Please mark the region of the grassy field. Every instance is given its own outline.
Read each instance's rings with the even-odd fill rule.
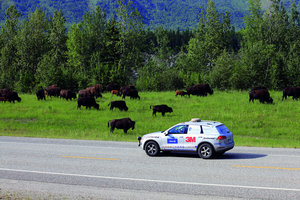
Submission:
[[[121,97],[113,96],[109,93],[104,93],[102,98],[96,100],[100,105],[100,110],[90,109],[77,109],[77,100],[69,101],[53,97],[49,98],[45,101],[38,101],[35,95],[23,94],[18,95],[23,99],[20,103],[0,103],[0,136],[7,136],[78,139],[97,140],[124,141],[132,141],[137,142],[137,136],[141,136],[147,133],[164,130],[177,123],[190,120],[192,118],[198,118],[222,122],[233,132],[236,145],[241,146],[277,147],[292,148],[300,148],[300,125],[298,120],[300,119],[300,102],[292,100],[290,96],[287,100],[281,101],[282,92],[278,91],[270,91],[271,96],[274,100],[274,104],[260,104],[258,100],[253,103],[248,102],[249,97],[247,91],[232,91],[226,92],[216,91],[213,95],[205,97],[190,96],[192,98],[184,97],[175,97],[175,92],[139,92],[141,100],[131,100],[126,97],[126,103],[129,108],[128,112],[122,112],[118,110],[110,111],[108,105],[110,101],[122,99]],[[127,136],[122,130],[115,129],[114,133],[110,133],[110,128],[108,128],[108,120],[115,119],[124,118],[129,117],[136,122],[135,130],[128,130]],[[166,113],[165,118],[158,112],[156,117],[152,115],[152,111],[149,106],[159,104],[166,104],[173,108],[174,113]]]

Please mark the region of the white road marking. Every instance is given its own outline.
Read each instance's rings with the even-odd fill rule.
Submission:
[[[288,191],[300,192],[300,189],[284,188],[267,187],[249,186],[234,185],[214,184],[204,183],[188,182],[170,181],[158,180],[146,179],[128,178],[118,177],[98,176],[91,175],[73,174],[63,173],[49,172],[35,171],[23,170],[0,168],[0,170],[5,171],[19,172],[30,173],[44,174],[55,175],[68,176],[83,177],[90,178],[107,179],[122,180],[135,181],[148,182],[165,183],[174,184],[193,185],[209,186],[220,187],[243,188],[250,189],[269,190]]]
[[[54,144],[38,143],[30,143],[14,142],[1,142],[0,140],[0,143],[7,143],[14,144],[12,143],[19,144],[24,144],[33,145],[31,144],[40,145],[44,145],[59,146],[68,146],[68,147],[72,146],[86,148],[86,147],[93,148],[101,148],[116,149],[123,149],[138,150],[140,151],[141,149],[142,148],[138,147],[138,142],[136,145],[137,148],[129,148],[113,147],[108,147],[94,146],[90,146],[86,145],[88,146],[80,145],[70,145],[58,144]]]

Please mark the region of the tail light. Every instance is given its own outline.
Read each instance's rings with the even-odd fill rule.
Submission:
[[[216,139],[218,140],[222,140],[226,139],[226,136],[220,136]]]

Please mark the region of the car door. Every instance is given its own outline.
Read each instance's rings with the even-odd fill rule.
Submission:
[[[162,150],[182,150],[184,146],[184,140],[185,136],[187,133],[188,129],[188,125],[176,125],[167,131],[167,135],[162,139]]]
[[[188,131],[184,138],[184,145],[183,149],[186,151],[196,151],[198,144],[202,141],[203,137],[202,138],[203,133],[202,128],[200,125],[190,125],[188,129]]]

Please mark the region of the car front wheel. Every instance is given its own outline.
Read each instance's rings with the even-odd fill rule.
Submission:
[[[154,156],[158,155],[158,154],[160,151],[158,146],[157,143],[153,142],[148,142],[145,147],[145,151],[148,156]]]
[[[199,147],[198,151],[198,155],[202,158],[204,159],[208,159],[212,157],[213,157],[214,153],[214,151],[213,147],[209,144],[203,144]]]

